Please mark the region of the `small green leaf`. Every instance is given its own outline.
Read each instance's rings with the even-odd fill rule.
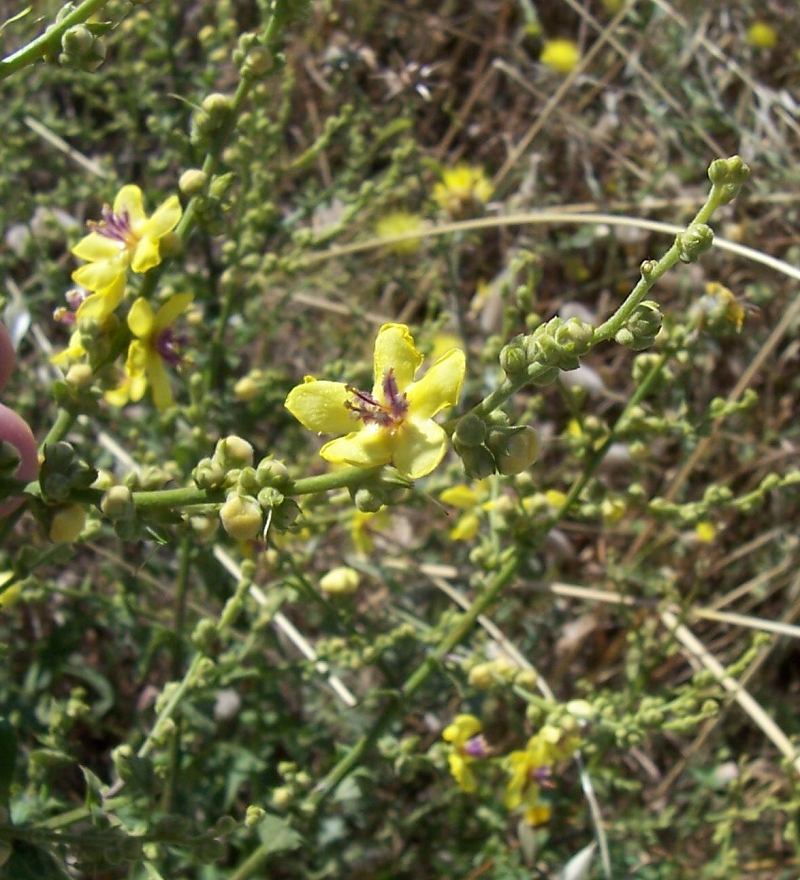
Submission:
[[[268,814],[257,827],[260,839],[266,853],[272,853],[295,850],[302,845],[302,836],[292,828],[287,820],[273,814]]]

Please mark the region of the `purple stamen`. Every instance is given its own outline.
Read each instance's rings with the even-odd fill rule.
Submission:
[[[87,291],[76,288],[71,288],[65,295],[66,302],[71,310],[77,311],[81,304],[84,302],[88,295]]]
[[[553,786],[552,775],[552,768],[549,766],[541,766],[532,770],[530,774],[531,779],[536,782],[540,787],[549,788]]]
[[[353,395],[354,401],[346,401],[345,406],[366,424],[374,423],[389,429],[397,427],[402,421],[408,409],[408,403],[405,394],[400,393],[394,375],[393,369],[389,369],[384,376],[382,387],[386,403],[379,402],[372,394],[362,391],[350,385],[346,386],[347,391]]]
[[[181,350],[185,345],[185,339],[181,336],[174,334],[171,328],[165,328],[157,337],[155,343],[155,350],[162,359],[171,366],[175,367],[179,365],[182,359],[181,354]]]
[[[124,210],[119,214],[115,214],[109,206],[105,205],[101,211],[102,221],[88,221],[87,226],[94,232],[127,245],[132,237],[133,233],[128,212]]]
[[[464,754],[473,758],[486,758],[489,754],[490,749],[487,741],[483,735],[477,735],[468,740],[463,747]]]

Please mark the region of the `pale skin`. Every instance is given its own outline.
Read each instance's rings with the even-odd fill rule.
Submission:
[[[35,439],[28,425],[15,411],[0,403],[0,441],[5,441],[16,447],[20,455],[21,460],[14,477],[19,480],[26,481],[34,480],[38,472],[38,463]],[[5,327],[0,323],[0,391],[4,387],[15,365],[15,356],[9,335]],[[22,503],[23,498],[12,498],[0,502],[0,518],[8,515]]]

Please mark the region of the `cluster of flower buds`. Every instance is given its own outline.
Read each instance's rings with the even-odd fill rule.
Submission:
[[[637,351],[645,349],[652,345],[662,326],[662,314],[657,303],[651,300],[645,300],[637,305],[625,324],[615,335],[615,341],[619,344]]]
[[[230,435],[218,441],[212,458],[203,458],[194,469],[193,476],[198,487],[205,489],[226,489],[226,499],[220,510],[220,520],[227,533],[236,540],[250,540],[256,538],[264,527],[266,511],[271,512],[271,526],[279,531],[286,531],[293,528],[300,513],[300,508],[294,500],[284,494],[292,482],[286,466],[278,460],[267,457],[254,466],[254,453],[251,444],[236,435]]]
[[[703,223],[692,223],[676,236],[675,243],[678,249],[679,259],[685,263],[693,262],[712,247],[714,238],[714,233],[708,225]]]
[[[64,66],[90,71],[96,70],[104,62],[106,55],[106,46],[101,37],[107,26],[95,23],[73,25],[65,31],[61,40],[61,51],[58,56],[58,63]]]
[[[40,486],[43,499],[49,502],[64,502],[73,490],[81,490],[89,488],[97,478],[97,470],[78,457],[71,444],[63,441],[46,446],[40,473]]]
[[[721,203],[726,204],[733,200],[738,194],[742,186],[749,178],[750,170],[746,163],[737,154],[729,158],[715,160],[709,165],[708,176],[713,185],[721,192]]]
[[[453,446],[462,459],[467,475],[475,479],[482,479],[494,473],[510,475],[521,473],[531,466],[538,456],[538,438],[534,429],[528,426],[510,425],[507,416],[500,411],[496,411],[484,420],[474,413],[467,413],[458,423],[453,435]]]
[[[590,324],[576,317],[565,320],[559,317],[555,317],[539,326],[533,333],[516,337],[503,348],[500,354],[500,364],[510,381],[515,382],[527,380],[537,385],[547,385],[556,380],[559,370],[574,370],[579,366],[579,360],[591,347],[594,329]]]

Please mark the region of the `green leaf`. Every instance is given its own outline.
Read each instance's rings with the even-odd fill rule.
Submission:
[[[302,837],[297,831],[293,829],[287,820],[273,814],[268,814],[257,827],[258,832],[261,843],[267,854],[298,849],[302,844]]]

